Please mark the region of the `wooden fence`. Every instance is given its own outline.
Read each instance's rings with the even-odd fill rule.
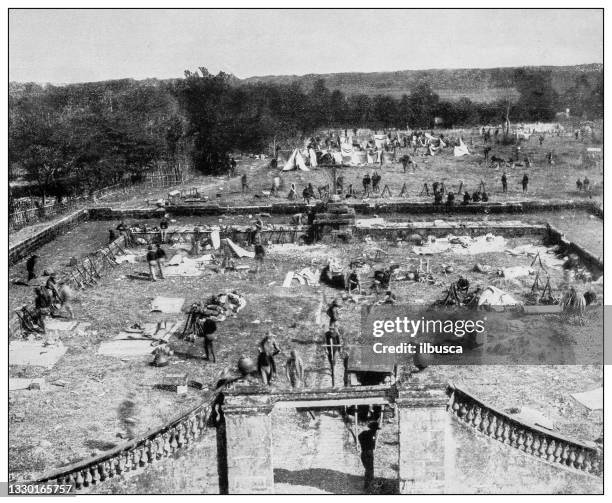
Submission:
[[[135,183],[121,183],[98,190],[92,193],[90,197],[79,197],[71,198],[60,203],[55,200],[53,200],[43,206],[26,208],[13,212],[9,214],[9,232],[15,232],[20,229],[30,225],[50,220],[58,216],[66,214],[91,205],[92,200],[103,199],[115,196],[119,194],[128,194],[149,189],[158,189],[165,188],[184,183],[187,179],[183,176],[178,176],[174,175],[153,175],[149,177],[143,182]]]

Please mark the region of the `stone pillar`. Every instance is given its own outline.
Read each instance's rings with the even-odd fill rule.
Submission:
[[[445,492],[445,484],[450,477],[454,466],[454,449],[450,426],[450,416],[446,410],[447,398],[444,387],[440,382],[431,381],[426,370],[425,372],[411,376],[410,380],[402,385],[398,390],[397,406],[399,419],[399,494],[428,494]]]
[[[267,398],[255,399],[251,397],[226,395],[223,411],[225,422],[228,494],[274,494],[274,483],[272,453],[272,425],[271,418],[272,406]]]

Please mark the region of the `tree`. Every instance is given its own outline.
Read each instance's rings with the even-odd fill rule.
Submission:
[[[558,96],[552,85],[552,72],[534,71],[522,68],[515,71],[515,80],[517,89],[520,95],[515,107],[520,118],[524,120],[549,121],[555,118]]]
[[[410,107],[412,111],[412,127],[420,127],[429,128],[433,126],[434,121],[435,111],[439,102],[439,96],[434,92],[428,83],[420,83],[411,93],[409,99]]]
[[[344,94],[338,90],[333,90],[329,100],[329,113],[331,120],[329,125],[335,125],[342,126],[347,124],[348,112],[348,105]]]
[[[351,95],[348,99],[348,112],[349,122],[355,127],[368,127],[371,122],[371,100],[369,96],[364,94],[359,94],[357,95]]]
[[[373,118],[377,123],[386,128],[390,127],[398,123],[398,106],[395,99],[387,95],[376,95],[373,101]]]

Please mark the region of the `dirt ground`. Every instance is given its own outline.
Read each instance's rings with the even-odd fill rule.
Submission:
[[[89,329],[60,335],[68,351],[53,369],[10,366],[10,377],[44,377],[49,384],[48,391],[14,391],[9,398],[10,438],[9,448],[11,480],[24,480],[102,452],[129,438],[159,426],[201,402],[208,392],[190,388],[187,395],[181,396],[157,388],[166,374],[183,374],[211,385],[226,367],[234,367],[240,355],[255,356],[257,343],[269,329],[276,334],[283,351],[277,361],[282,365],[291,348],[298,349],[307,364],[306,385],[329,386],[331,382],[321,343],[326,322],[325,305],[340,292],[324,285],[280,287],[287,272],[309,266],[319,267],[331,256],[342,262],[365,255],[372,247],[383,247],[389,252],[389,260],[404,264],[419,262],[409,247],[371,242],[341,246],[269,247],[265,268],[258,273],[246,271],[221,274],[209,270],[200,278],[172,277],[156,282],[134,278],[147,269],[145,263],[123,264],[106,276],[94,287],[78,293],[75,311],[76,319],[91,323]],[[602,419],[599,413],[589,412],[570,398],[570,393],[592,389],[602,383],[602,369],[596,366],[479,366],[436,367],[442,379],[464,382],[481,397],[500,407],[530,406],[550,417],[562,433],[592,440],[601,436]],[[236,289],[246,296],[247,305],[237,316],[220,323],[216,365],[204,360],[201,341],[194,345],[173,337],[170,342],[175,352],[169,367],[160,369],[148,365],[153,357],[119,358],[97,355],[99,345],[133,323],[160,320],[184,320],[184,315],[164,315],[149,312],[150,301],[157,295],[185,298],[184,310],[194,301],[228,289]],[[531,259],[500,253],[460,255],[447,252],[430,258],[436,282],[430,285],[406,281],[395,282],[392,287],[401,303],[429,303],[442,296],[449,283],[463,273],[474,283],[496,284],[518,297],[530,287],[533,278],[514,283],[470,271],[476,262],[488,264],[494,269],[515,265],[529,265]],[[86,252],[81,247],[105,239],[107,222],[89,222],[74,230],[84,229],[78,240],[68,234],[43,247],[40,254],[51,264],[60,267],[73,255]],[[347,342],[357,341],[360,305],[375,299],[365,296],[356,302],[345,301],[342,317]],[[29,288],[11,284],[10,298],[27,299]],[[589,330],[576,329],[576,345],[589,346]],[[528,238],[508,239],[508,248],[530,243]],[[455,272],[447,277],[442,271],[442,265],[454,263]],[[561,270],[551,270],[553,285],[561,283]],[[282,375],[276,386],[289,386]],[[11,276],[20,274],[19,265],[11,269]],[[369,274],[364,274],[365,287],[369,286]],[[253,265],[247,258],[237,262]],[[63,386],[51,383],[62,380]]]

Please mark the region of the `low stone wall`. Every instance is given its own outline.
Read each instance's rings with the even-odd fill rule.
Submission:
[[[451,384],[448,388],[447,392],[450,396],[447,409],[459,421],[477,432],[541,460],[561,467],[579,471],[590,475],[601,476],[603,466],[601,456],[594,444],[588,444],[575,439],[565,437],[558,433],[533,425],[526,424],[489,405],[462,389]]]
[[[562,232],[551,225],[547,225],[549,242],[559,245],[563,249],[564,253],[572,253],[576,254],[595,276],[599,277],[603,274],[604,268],[603,259],[597,256],[592,252],[580,245],[574,242],[568,240]]]
[[[64,217],[58,221],[45,227],[34,235],[15,244],[10,246],[8,256],[9,266],[14,264],[27,257],[33,253],[37,249],[56,238],[60,234],[84,221],[88,218],[88,209],[82,209]]]
[[[457,204],[450,208],[444,204],[438,205],[427,202],[416,202],[381,200],[377,201],[358,202],[347,200],[346,204],[354,209],[356,213],[367,215],[396,213],[417,214],[516,214],[565,210],[585,210],[603,219],[603,209],[597,203],[587,200],[559,200],[489,203],[476,203],[467,205]],[[159,218],[163,213],[167,212],[177,216],[211,216],[266,213],[280,215],[290,215],[298,213],[305,213],[314,207],[301,203],[273,203],[269,204],[246,206],[224,206],[217,204],[184,204],[167,206],[163,208],[115,209],[107,207],[95,207],[89,209],[91,219],[108,220],[126,218],[144,219],[149,218]]]
[[[272,225],[264,227],[260,233],[261,238],[264,243],[280,244],[300,242],[301,238],[308,235],[310,227],[305,225]],[[229,238],[234,242],[241,245],[246,245],[250,244],[251,234],[251,228],[247,226],[227,226],[219,228],[220,239]],[[174,231],[170,228],[167,234],[167,242],[191,243],[195,233],[193,229]],[[149,244],[160,242],[160,231],[151,231],[143,232],[133,231],[132,234],[137,238],[143,238]],[[211,232],[210,228],[200,228],[199,235],[206,238]]]
[[[116,209],[108,207],[93,207],[88,210],[90,219],[95,220],[110,220],[133,219],[160,219],[169,210],[164,208]]]
[[[251,214],[262,213],[291,215],[297,213],[305,213],[312,207],[305,204],[274,203],[267,205],[231,207],[216,205],[178,205],[162,208],[116,209],[105,207],[94,207],[77,211],[44,228],[33,236],[9,247],[9,265],[13,265],[70,228],[87,219],[98,220],[143,219],[160,219],[164,213],[169,212],[177,216],[194,215]],[[360,214],[369,215],[395,213],[420,214],[443,214],[522,213],[565,210],[585,210],[603,219],[603,210],[601,206],[592,201],[585,200],[575,201],[552,201],[509,203],[481,203],[464,206],[457,205],[450,209],[445,206],[425,203],[393,202],[389,201],[361,203],[346,203]],[[583,253],[577,249],[576,253]]]
[[[480,221],[478,222],[463,222],[459,223],[445,222],[437,225],[432,222],[413,222],[405,224],[389,224],[382,226],[356,224],[353,236],[360,237],[368,236],[375,239],[406,239],[415,233],[424,237],[432,235],[438,238],[445,237],[450,234],[476,236],[490,233],[510,237],[535,236],[546,237],[547,225],[533,225],[521,223],[489,222]]]

